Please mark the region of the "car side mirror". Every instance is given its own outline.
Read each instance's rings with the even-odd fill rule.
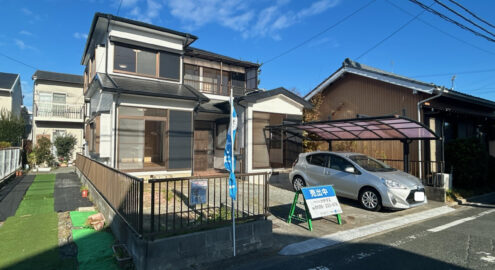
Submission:
[[[354,175],[355,171],[355,168],[353,167],[346,167],[345,170],[345,172],[349,173],[353,173]]]

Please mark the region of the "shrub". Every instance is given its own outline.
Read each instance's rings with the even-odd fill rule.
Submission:
[[[493,169],[494,160],[490,158],[485,146],[476,138],[470,138],[466,139],[458,139],[448,143],[445,146],[446,165],[447,171],[453,168],[453,186],[456,188],[474,188],[486,186],[490,184],[490,174]]]
[[[77,140],[73,135],[69,134],[64,136],[59,136],[55,138],[54,144],[57,150],[57,154],[59,158],[63,161],[67,161],[72,157],[72,153],[77,142]]]
[[[4,110],[0,114],[0,141],[8,142],[13,146],[19,146],[24,135],[25,131],[25,125],[24,120],[20,117],[15,117],[12,113]]]
[[[0,149],[5,148],[7,148],[12,146],[10,142],[2,141],[0,141]]]
[[[54,159],[52,154],[51,149],[52,144],[49,139],[45,137],[42,137],[37,140],[37,143],[33,150],[34,154],[35,163],[38,165],[41,164],[46,164],[50,166],[52,165]]]

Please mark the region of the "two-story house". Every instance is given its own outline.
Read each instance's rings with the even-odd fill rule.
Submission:
[[[11,112],[14,116],[21,117],[21,110],[23,103],[22,96],[22,92],[20,78],[19,74],[16,74],[0,72],[0,112]]]
[[[288,143],[284,136],[279,134],[265,134],[264,127],[271,124],[280,124],[285,121],[300,121],[303,109],[312,105],[294,94],[281,88],[270,91],[257,90],[259,64],[239,60],[190,46],[198,39],[194,35],[107,14],[95,13],[81,62],[86,67],[84,75],[84,94],[88,108],[85,134],[90,156],[118,169],[142,176],[180,174],[197,174],[213,172],[223,169],[223,155],[229,119],[228,97],[232,90],[239,121],[236,142],[237,169],[246,172],[269,170],[273,167],[289,167],[295,157],[294,144]],[[274,143],[267,144],[268,139]]]
[[[34,81],[33,90],[33,95],[32,136],[33,146],[37,145],[37,140],[41,137],[47,137],[53,142],[56,137],[71,134],[77,139],[77,142],[73,156],[75,159],[75,153],[82,152],[83,146],[84,112],[83,77],[79,75],[68,74],[37,70],[32,77]],[[53,150],[55,155],[55,148]]]

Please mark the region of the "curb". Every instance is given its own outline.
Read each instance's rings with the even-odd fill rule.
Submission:
[[[277,254],[286,256],[295,255],[299,255],[335,245],[340,244],[386,231],[390,231],[414,223],[421,222],[428,219],[433,218],[455,211],[453,208],[446,206],[439,207],[408,215],[391,219],[360,227],[334,233],[287,245],[281,249]]]
[[[455,201],[448,204],[449,206],[462,205],[468,205],[471,203],[478,201],[482,201],[493,196],[495,199],[495,192],[489,192],[491,193],[487,193],[470,197],[468,198],[459,198],[461,199],[456,198]]]

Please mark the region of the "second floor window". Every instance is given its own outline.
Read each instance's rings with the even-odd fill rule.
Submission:
[[[180,55],[166,52],[149,50],[141,48],[124,46],[119,44],[115,44],[114,63],[114,70],[129,73],[134,73],[140,75],[176,80],[179,80],[180,72]]]

